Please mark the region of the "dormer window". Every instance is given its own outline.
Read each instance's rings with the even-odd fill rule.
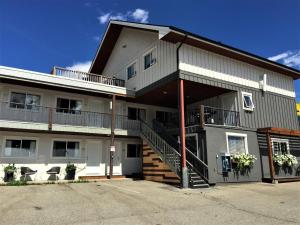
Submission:
[[[155,49],[153,49],[145,55],[144,56],[144,70],[148,69],[149,68],[155,64],[156,62],[156,56],[155,52],[156,53]]]
[[[250,93],[242,92],[243,105],[243,109],[249,111],[253,111],[254,107],[253,101],[252,98],[252,94]]]
[[[136,75],[137,71],[136,70],[136,62],[133,63],[129,66],[127,68],[127,78],[128,80]]]

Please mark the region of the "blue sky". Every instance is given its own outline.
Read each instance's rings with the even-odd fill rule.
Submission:
[[[145,22],[176,26],[201,35],[264,57],[269,58],[293,67],[300,69],[300,0],[294,0],[283,1],[279,0],[228,0],[174,1],[150,0],[146,1],[128,0],[110,1],[90,0],[0,0],[0,65],[8,66],[44,72],[49,72],[54,65],[82,69],[86,69],[93,58],[108,21],[111,18],[124,19],[132,21]],[[296,91],[300,94],[300,82],[296,82]]]

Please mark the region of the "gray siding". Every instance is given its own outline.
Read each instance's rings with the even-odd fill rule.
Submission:
[[[235,129],[230,129],[215,127],[205,127],[206,135],[207,157],[209,171],[209,183],[230,182],[236,182],[257,181],[261,181],[261,167],[259,150],[258,145],[256,132],[247,130]],[[220,153],[227,151],[227,147],[226,132],[236,133],[243,134],[247,134],[249,154],[253,154],[258,158],[254,165],[249,174],[250,175],[238,175],[234,172],[229,172],[228,177],[224,177],[222,173],[220,173]],[[218,154],[219,158],[216,158]]]
[[[286,129],[298,130],[299,128],[296,112],[296,102],[294,98],[268,92],[264,93],[262,91],[252,88],[245,87],[231,83],[210,78],[202,77],[196,74],[191,73],[183,71],[180,71],[180,78],[183,79],[200,83],[212,86],[219,87],[231,90],[238,92],[238,105],[240,113],[241,123],[242,127],[257,129],[258,128],[271,127],[288,128]],[[247,92],[252,93],[255,108],[253,112],[243,110],[242,99],[241,92]]]

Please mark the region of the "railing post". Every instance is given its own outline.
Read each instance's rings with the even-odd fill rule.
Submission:
[[[110,155],[110,163],[109,178],[111,179],[113,176],[113,162],[115,146],[114,145],[115,128],[115,106],[116,96],[114,95],[112,95],[112,105],[111,122],[111,138]]]
[[[205,114],[204,109],[204,105],[201,105],[200,108],[200,126],[203,130],[205,126],[205,117],[204,112]]]
[[[48,110],[48,130],[51,131],[52,131],[53,117],[53,110],[54,109],[50,108]]]

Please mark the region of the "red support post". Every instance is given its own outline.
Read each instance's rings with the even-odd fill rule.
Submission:
[[[181,146],[182,166],[182,187],[187,189],[188,185],[187,169],[186,162],[186,142],[185,123],[185,111],[184,92],[184,80],[180,79],[179,82],[179,105],[180,125],[180,142]]]

